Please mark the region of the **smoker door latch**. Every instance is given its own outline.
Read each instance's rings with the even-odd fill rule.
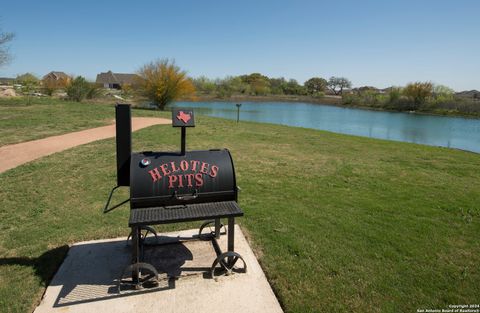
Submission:
[[[197,198],[198,196],[198,192],[196,188],[192,195],[179,195],[176,190],[174,193],[174,196],[177,200],[184,201],[192,200]]]

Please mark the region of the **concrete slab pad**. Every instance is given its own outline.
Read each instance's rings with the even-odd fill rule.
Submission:
[[[266,312],[283,312],[260,266],[239,227],[235,227],[235,251],[241,254],[247,264],[247,272],[222,277],[217,280],[210,279],[206,273],[214,261],[216,254],[211,241],[191,240],[185,239],[197,234],[197,229],[165,234],[160,235],[161,245],[145,248],[145,260],[156,267],[160,275],[160,286],[150,289],[118,291],[118,281],[123,271],[130,261],[130,247],[123,238],[83,242],[72,245],[66,258],[53,279],[35,313],[54,312],[186,312]],[[218,241],[222,250],[226,250],[226,234]],[[147,240],[154,240],[150,236]]]

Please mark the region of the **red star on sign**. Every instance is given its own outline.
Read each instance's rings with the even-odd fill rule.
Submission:
[[[179,111],[178,115],[176,116],[179,121],[180,119],[183,123],[187,124],[190,119],[191,119],[191,115],[183,112],[184,111]]]

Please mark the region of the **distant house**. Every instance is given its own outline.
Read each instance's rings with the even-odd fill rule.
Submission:
[[[114,73],[111,71],[103,72],[97,75],[96,82],[97,84],[101,84],[105,88],[121,89],[123,85],[127,84],[131,85],[135,83],[139,77],[139,76],[135,74],[119,73]]]
[[[71,81],[71,77],[65,73],[57,71],[53,71],[43,76],[42,80],[46,85],[55,86],[62,86],[66,85]]]
[[[1,77],[0,78],[0,85],[12,85],[14,84],[15,78]]]
[[[366,92],[380,93],[381,94],[385,93],[386,92],[382,89],[379,89],[375,87],[371,86],[363,86],[361,87],[353,88],[352,91],[354,93],[360,94]]]
[[[455,93],[455,96],[463,98],[469,98],[475,100],[479,100],[480,98],[480,91],[475,90],[471,90],[469,91],[464,91]]]

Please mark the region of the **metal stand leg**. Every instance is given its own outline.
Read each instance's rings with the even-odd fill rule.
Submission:
[[[158,285],[158,273],[156,269],[150,264],[140,262],[143,258],[142,248],[141,227],[135,226],[137,227],[132,227],[132,253],[131,264],[123,271],[122,275],[119,280],[118,289],[120,294],[123,285],[129,286],[135,289],[139,289],[143,287],[148,284],[148,286],[154,286]],[[131,275],[131,280],[126,280],[125,277]]]
[[[135,264],[140,263],[140,231],[139,227],[132,227],[132,262],[130,263]],[[139,280],[139,269],[138,267],[134,267],[132,273],[132,279],[135,284],[138,284]]]
[[[230,275],[236,272],[241,272],[245,273],[247,269],[246,263],[243,259],[240,254],[234,252],[234,232],[235,223],[234,217],[230,217],[228,220],[228,225],[227,252],[222,253],[215,238],[213,238],[214,249],[216,250],[217,256],[210,269],[211,277],[215,279],[220,270],[220,275]],[[239,268],[235,267],[238,260],[241,260],[243,264],[243,268]],[[218,264],[221,268],[216,268]]]
[[[139,240],[142,242],[146,239],[149,233],[152,233],[155,237],[155,238],[158,243],[158,235],[155,229],[152,227],[145,225],[138,227],[140,231],[140,235]],[[127,239],[127,244],[128,244],[133,235],[133,229],[128,236]],[[145,231],[145,234],[142,234],[142,231]]]
[[[230,252],[234,252],[234,236],[235,222],[235,218],[233,217],[229,217],[228,220],[228,236],[227,251]],[[228,258],[228,264],[231,265],[232,265],[233,259],[232,255],[231,257],[230,255]]]
[[[221,226],[220,219],[215,219],[215,238],[218,239],[220,238],[220,232]]]
[[[198,235],[201,240],[211,240],[212,238],[217,239],[219,239],[222,234],[226,234],[226,229],[224,225],[222,224],[220,219],[214,219],[216,220],[207,221],[200,226]],[[223,231],[222,233],[222,229],[223,227]]]

